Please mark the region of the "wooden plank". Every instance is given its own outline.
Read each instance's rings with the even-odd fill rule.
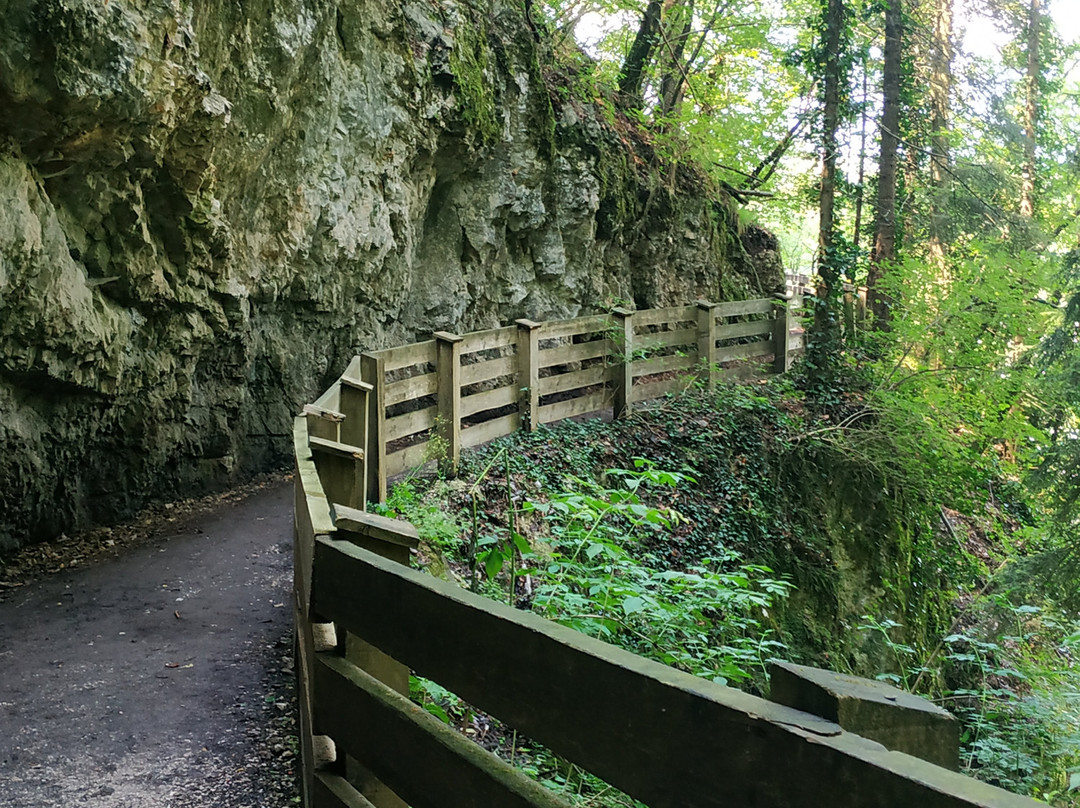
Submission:
[[[506,605],[481,598],[450,583],[395,564],[352,545],[320,538],[316,545],[313,606],[424,676],[654,808],[729,808],[735,806],[874,808],[1037,808],[1041,803],[1011,794],[842,731],[836,724],[675,670]],[[377,733],[365,733],[374,745],[383,741]],[[409,773],[422,768],[410,762]]]
[[[365,487],[367,500],[374,502],[385,502],[387,497],[387,477],[385,464],[386,454],[385,420],[386,412],[385,393],[386,389],[385,374],[385,360],[380,356],[367,353],[361,355],[361,376],[374,386],[368,398],[367,478]]]
[[[333,504],[333,515],[337,529],[374,538],[390,544],[415,549],[419,544],[419,535],[415,526],[408,522],[390,518],[337,504]]]
[[[774,353],[774,344],[770,339],[756,342],[717,349],[717,362],[721,363],[736,360],[770,355]]]
[[[540,378],[539,383],[540,395],[548,395],[600,384],[606,384],[612,379],[614,372],[614,367],[603,365],[597,365],[586,369]]]
[[[603,333],[609,331],[613,324],[612,318],[606,314],[584,316],[568,320],[543,323],[538,338],[542,340],[573,336],[583,334]]]
[[[311,404],[321,409],[335,411],[339,411],[340,407],[340,400],[339,395],[340,387],[336,381]]]
[[[423,709],[340,657],[322,654],[315,665],[314,680],[321,697],[315,715],[339,745],[368,768],[414,808],[476,808],[481,805],[502,808],[566,808],[569,804],[433,716]]]
[[[431,340],[394,348],[376,353],[384,359],[386,373],[419,364],[434,364],[436,360],[436,340]]]
[[[753,299],[755,300],[731,301],[717,304],[714,309],[714,314],[718,317],[727,317],[756,314],[767,314],[772,311],[773,301],[769,299]]]
[[[460,373],[460,379],[461,387],[506,376],[516,375],[518,359],[514,354],[496,359],[479,362],[462,366]]]
[[[510,346],[516,344],[518,330],[516,325],[462,335],[461,344],[461,353],[464,354]]]
[[[311,437],[310,442],[313,453],[317,455],[328,455],[353,460],[363,459],[364,455],[363,448],[333,440],[315,437]]]
[[[515,384],[506,386],[462,397],[461,402],[461,417],[466,418],[477,413],[509,405],[517,405],[519,398],[519,390]]]
[[[315,773],[314,778],[313,799],[307,808],[374,808],[376,807],[361,794],[344,778],[328,772],[322,771]]]
[[[617,326],[612,337],[616,342],[613,348],[612,402],[614,418],[627,418],[633,414],[632,389],[633,382],[632,367],[632,360],[635,338],[634,313],[628,309],[618,308],[612,314]]]
[[[463,429],[461,433],[462,447],[467,448],[477,446],[503,436],[511,434],[519,428],[521,421],[519,412],[514,412],[505,416],[499,417],[474,426]]]
[[[582,361],[589,359],[607,356],[615,353],[614,343],[609,339],[601,339],[589,342],[563,345],[556,348],[541,349],[539,359],[539,366],[542,368]]]
[[[340,380],[340,402],[341,410],[345,417],[341,424],[338,439],[343,443],[360,447],[363,452],[363,466],[360,470],[360,477],[362,481],[361,489],[355,492],[355,501],[347,503],[362,508],[366,507],[366,497],[368,446],[370,432],[368,423],[369,415],[369,399],[373,392],[373,385],[343,375]]]
[[[638,334],[642,334],[641,329],[646,326],[661,324],[695,322],[697,317],[697,306],[681,306],[660,309],[638,310],[634,312],[633,320]]]
[[[534,431],[538,428],[537,416],[540,394],[539,367],[538,363],[540,323],[526,319],[518,319],[516,323],[518,330],[517,356],[518,364],[517,387],[522,394],[519,401],[519,412],[522,424],[530,431]]]
[[[428,461],[429,441],[419,443],[395,452],[386,455],[386,471],[387,477],[392,477],[407,471],[411,471],[421,466]]]
[[[708,301],[699,300],[697,304],[698,309],[697,334],[697,345],[700,368],[699,372],[710,393],[715,389],[717,378],[717,372],[715,356],[716,344],[716,327],[715,305]]]
[[[307,420],[308,432],[311,437],[332,440],[337,440],[340,434],[341,425],[345,418],[343,414],[334,411],[328,410],[309,404],[304,407],[303,413]]]
[[[670,371],[692,369],[697,363],[696,351],[694,355],[687,355],[683,356],[675,355],[658,357],[632,362],[632,373],[635,378]]]
[[[635,337],[636,350],[648,352],[666,347],[679,346],[693,346],[696,352],[698,332],[696,327],[688,329],[653,333],[637,333]]]
[[[741,338],[764,335],[765,334],[772,334],[773,320],[760,320],[751,322],[724,325],[717,327],[717,340],[723,340]]]
[[[774,373],[783,373],[787,371],[789,366],[789,345],[788,347],[792,316],[786,306],[787,301],[778,299],[774,307],[772,330],[772,340],[774,344],[774,356],[773,369]]]
[[[539,407],[540,423],[550,423],[572,417],[600,412],[612,405],[613,396],[607,389],[572,399]]]
[[[306,404],[303,409],[303,415],[313,415],[321,419],[333,422],[340,422],[345,419],[345,415],[337,411],[324,408],[314,404]]]
[[[432,427],[439,412],[438,407],[433,405],[413,412],[385,419],[385,441],[390,442],[422,431]]]
[[[437,373],[428,373],[386,384],[385,395],[385,406],[389,407],[404,402],[431,395],[435,395],[437,391]]]
[[[635,402],[652,400],[664,397],[670,393],[679,393],[693,386],[697,380],[695,375],[686,375],[670,379],[633,385],[633,398]]]
[[[307,420],[305,416],[296,416],[293,427],[295,472],[294,485],[294,546],[293,550],[294,590],[297,611],[306,618],[309,614],[311,571],[316,536],[334,533],[335,529],[329,501],[324,492],[310,447]]]

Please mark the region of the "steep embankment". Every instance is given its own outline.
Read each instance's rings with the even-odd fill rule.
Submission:
[[[542,42],[516,10],[411,0],[400,4],[358,0],[178,4],[129,0],[10,0],[0,30],[0,521],[0,550],[95,520],[114,519],[146,499],[223,483],[286,457],[290,416],[357,352],[441,328],[476,329],[518,316],[566,316],[624,298],[645,306],[775,287],[778,262],[768,246],[749,261],[724,206],[704,193],[673,193],[672,171],[629,152],[614,123],[565,92],[550,92]]]

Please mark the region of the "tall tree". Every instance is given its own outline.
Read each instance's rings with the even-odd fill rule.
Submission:
[[[819,209],[819,260],[818,271],[822,288],[818,291],[814,322],[818,345],[829,345],[833,331],[837,328],[831,305],[839,286],[839,269],[836,257],[836,200],[838,141],[842,82],[846,83],[846,72],[843,67],[841,45],[845,20],[844,0],[826,0],[822,41],[820,45],[823,58],[823,107],[821,152],[822,158]]]
[[[896,259],[896,201],[901,92],[903,12],[901,0],[887,0],[885,11],[885,42],[883,52],[883,96],[880,128],[881,138],[876,205],[876,232],[871,256],[868,283],[869,303],[879,327],[887,327],[890,315],[890,297],[883,289],[883,280],[890,266]]]
[[[950,240],[949,196],[951,191],[950,158],[950,139],[949,135],[952,87],[952,64],[954,55],[953,38],[953,0],[936,0],[934,18],[929,88],[931,112],[930,213],[928,247],[931,260],[937,264],[940,272],[944,273],[946,264],[946,245]]]
[[[1021,216],[1029,219],[1034,216],[1035,208],[1036,136],[1039,108],[1039,88],[1041,73],[1040,46],[1040,27],[1041,17],[1040,0],[1031,0],[1028,11],[1026,52],[1027,60],[1024,91],[1024,152],[1019,210]]]
[[[650,0],[644,13],[633,43],[622,64],[618,81],[618,91],[619,107],[628,110],[640,110],[643,104],[643,85],[645,74],[658,39],[662,9],[661,0]]]

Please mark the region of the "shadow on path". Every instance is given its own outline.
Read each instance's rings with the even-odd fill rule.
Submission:
[[[0,605],[0,804],[3,808],[89,805],[98,808],[204,808],[276,808],[294,804],[295,718],[293,704],[291,586],[292,502],[290,484],[279,477],[242,499],[188,515],[140,546],[86,568],[64,572],[14,589]]]

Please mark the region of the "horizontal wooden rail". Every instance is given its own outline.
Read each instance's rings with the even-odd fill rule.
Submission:
[[[848,733],[829,721],[676,671],[527,613],[472,594],[446,582],[412,570],[346,542],[320,537],[315,543],[311,610],[364,638],[377,648],[654,808],[717,808],[730,805],[770,807],[805,806],[904,808],[958,808],[962,806],[1026,807],[1038,804]],[[461,751],[434,739],[445,734],[417,718],[415,707],[408,707],[339,661],[323,660],[315,666],[314,683],[333,697],[315,711],[317,726],[371,757],[364,760],[379,778],[408,790],[430,764],[440,773],[424,786],[437,789],[451,775],[440,768]],[[411,743],[437,756],[437,762],[424,755],[410,770],[385,744],[405,755]],[[527,804],[508,800],[474,804]],[[371,722],[371,735],[356,729]],[[383,711],[377,721],[369,711]],[[400,715],[389,715],[393,703]]]
[[[719,364],[774,356],[773,371],[783,372],[803,345],[801,331],[792,332],[795,312],[772,299],[715,303],[700,301],[694,305],[590,315],[554,322],[517,321],[514,325],[461,335],[439,332],[434,340],[367,353],[352,365],[370,386],[365,490],[369,500],[386,501],[388,477],[437,459],[447,473],[455,473],[460,451],[523,428],[532,430],[545,423],[612,412],[617,416],[628,416],[637,405],[689,387],[696,379],[712,388],[719,378]],[[336,391],[317,401],[325,412],[322,420],[332,420],[339,399]],[[313,426],[313,435],[334,440],[337,427],[319,422]]]

